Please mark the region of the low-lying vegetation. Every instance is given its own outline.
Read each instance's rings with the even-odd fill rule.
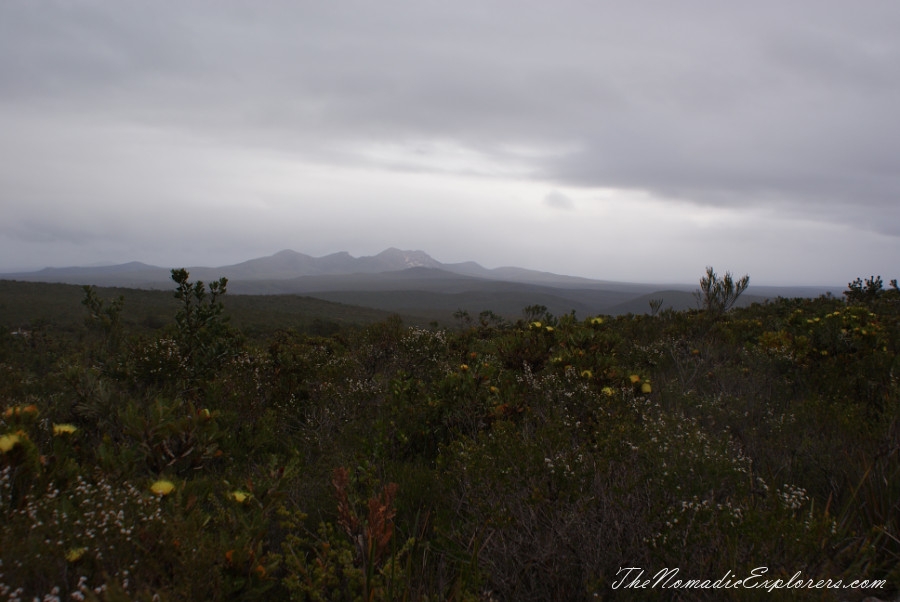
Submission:
[[[693,599],[859,599],[868,594],[890,596],[900,584],[900,397],[897,354],[900,343],[900,291],[876,278],[851,282],[845,298],[787,299],[728,310],[748,283],[719,280],[709,268],[696,311],[654,310],[653,315],[557,317],[534,305],[515,323],[487,311],[476,317],[460,312],[457,328],[427,329],[392,319],[323,336],[286,330],[251,339],[232,326],[222,303],[226,281],[208,287],[175,270],[174,320],[156,329],[134,329],[121,319],[122,302],[85,290],[86,325],[76,334],[2,328],[0,340],[0,599],[139,600],[486,600]],[[871,580],[876,588],[682,590],[622,588],[622,568],[642,567],[649,576],[674,567],[682,579],[739,579],[764,566],[766,579]]]

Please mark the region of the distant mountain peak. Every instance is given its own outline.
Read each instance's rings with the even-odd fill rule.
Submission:
[[[423,256],[432,259],[424,251],[418,250],[411,251],[399,249],[395,247],[391,247],[379,253],[374,257],[398,257],[419,256]]]
[[[405,269],[419,267],[440,268],[442,264],[423,251],[419,250],[403,250],[391,247],[371,258],[390,262],[392,269]]]

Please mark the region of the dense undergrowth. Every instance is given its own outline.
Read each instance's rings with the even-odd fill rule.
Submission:
[[[852,282],[846,298],[784,299],[745,308],[602,317],[549,316],[542,307],[527,307],[524,319],[512,323],[487,312],[476,318],[461,314],[458,329],[410,328],[396,319],[323,337],[284,331],[250,342],[229,325],[221,303],[225,281],[207,287],[176,271],[175,324],[153,334],[129,332],[120,321],[121,304],[86,291],[87,324],[81,336],[0,331],[0,599],[329,600],[860,599],[867,593],[889,596],[900,582],[900,395],[897,355],[900,338],[900,294],[875,280]],[[618,583],[624,567],[642,567],[647,578],[668,567],[686,579],[741,578],[764,566],[766,579],[885,580],[881,589],[628,589]]]

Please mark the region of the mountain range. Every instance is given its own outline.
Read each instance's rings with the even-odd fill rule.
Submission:
[[[374,256],[355,257],[345,252],[316,257],[289,250],[231,265],[218,267],[189,267],[191,280],[213,281],[226,276],[229,294],[251,295],[295,294],[355,305],[437,318],[462,309],[474,315],[486,310],[509,317],[521,315],[521,310],[528,305],[543,305],[556,315],[574,311],[580,316],[599,314],[646,313],[651,299],[663,299],[663,308],[684,309],[697,306],[692,292],[698,288],[696,284],[649,284],[616,282],[561,275],[515,267],[485,268],[475,262],[441,263],[422,251],[410,251],[390,248]],[[0,279],[146,289],[172,289],[171,269],[137,262],[109,266],[50,268],[28,273],[0,274]],[[821,287],[753,287],[751,281],[751,290],[741,300],[746,303],[777,297],[814,297],[824,293],[840,294],[840,289]]]

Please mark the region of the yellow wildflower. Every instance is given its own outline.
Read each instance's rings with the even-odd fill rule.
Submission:
[[[635,374],[631,374],[629,378],[632,384],[636,384],[637,383],[641,380],[639,375]]]
[[[461,364],[459,367],[460,371],[465,372],[469,370],[469,366],[466,364]]]
[[[68,562],[72,563],[76,562],[83,556],[86,551],[86,547],[80,547],[76,548],[72,548],[68,550],[65,557]]]
[[[26,406],[14,406],[7,408],[4,412],[3,416],[8,419],[14,417],[24,416],[28,415],[35,416],[39,413],[37,406],[33,404],[30,404]]]
[[[652,392],[652,388],[649,382],[644,382],[641,387],[641,392],[644,394],[648,394]]]
[[[600,317],[595,317],[590,320],[591,325],[592,324],[597,325],[603,324],[604,320]]]
[[[0,453],[5,453],[9,451],[13,448],[20,443],[20,437],[16,434],[9,434],[7,435],[0,436]]]
[[[548,326],[545,328],[547,332],[553,332],[554,330],[555,329],[551,326]]]
[[[532,322],[531,326],[538,329],[542,327],[542,325],[540,321],[534,321],[536,322]]]
[[[165,480],[158,480],[152,484],[150,488],[153,493],[161,496],[165,496],[171,493],[175,489],[175,485],[171,481]]]
[[[490,386],[490,389],[489,389],[492,394],[496,394],[499,393],[499,388],[495,386]]]
[[[241,491],[234,491],[229,495],[237,502],[242,504],[250,498],[251,494]]]
[[[68,424],[53,424],[53,435],[58,436],[72,434],[78,429],[74,425]]]
[[[609,396],[613,396],[615,391],[611,388],[613,387],[606,386],[604,387],[603,387],[601,391],[604,395]]]
[[[588,379],[592,378],[592,372],[589,370],[584,370],[581,372],[581,376]]]

